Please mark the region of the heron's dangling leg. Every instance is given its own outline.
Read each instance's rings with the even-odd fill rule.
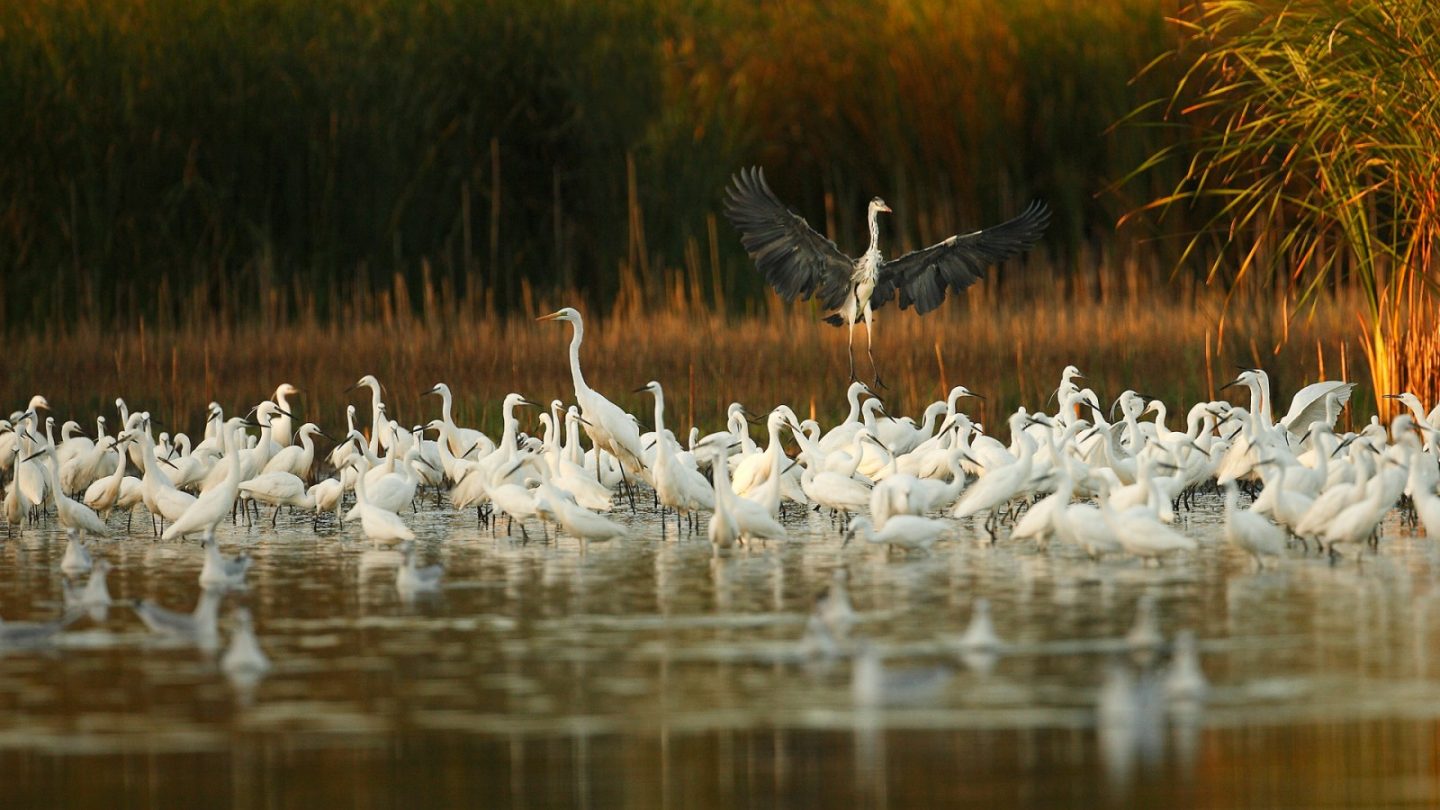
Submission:
[[[873,354],[873,312],[867,302],[864,308],[864,315],[866,324],[867,342],[867,351],[871,364],[875,383],[878,388],[888,388],[879,375]]]
[[[849,376],[850,382],[856,382],[857,378],[855,373],[853,351],[853,334],[855,326],[855,320],[851,318],[848,326],[849,332],[847,346],[847,351],[849,358]]]

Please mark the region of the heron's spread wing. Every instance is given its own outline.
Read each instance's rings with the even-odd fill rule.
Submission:
[[[778,200],[765,181],[762,168],[741,169],[728,190],[724,214],[741,233],[742,243],[766,279],[783,299],[790,301],[815,297],[827,308],[837,308],[844,303],[853,270],[853,261],[839,250],[835,243],[813,230],[802,217],[791,211]]]
[[[969,234],[953,236],[933,246],[904,255],[882,265],[870,305],[878,308],[898,292],[900,308],[904,309],[913,305],[919,314],[924,314],[938,307],[944,300],[947,290],[963,291],[980,279],[985,268],[1028,250],[1036,244],[1049,222],[1052,213],[1042,201],[1035,200],[1015,219],[999,225]]]

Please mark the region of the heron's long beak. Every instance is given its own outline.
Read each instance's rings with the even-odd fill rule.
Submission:
[[[633,389],[632,393],[644,393],[649,391],[650,389],[648,385],[647,385],[634,389]]]
[[[876,210],[879,211],[889,213],[893,213],[892,209],[886,204],[881,204]]]
[[[537,403],[533,401],[526,399],[521,399],[517,404],[534,407],[542,407]]]
[[[547,321],[556,320],[561,317],[561,311],[557,311],[552,313],[538,317],[536,321]]]

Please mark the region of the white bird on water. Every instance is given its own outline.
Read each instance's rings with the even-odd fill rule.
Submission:
[[[29,457],[25,461],[41,456],[45,457],[44,470],[48,477],[49,484],[47,488],[50,501],[55,505],[59,522],[64,528],[103,537],[110,533],[104,521],[89,507],[72,499],[61,490],[56,449],[47,445]]]
[[[1252,555],[1258,568],[1264,569],[1264,556],[1278,557],[1283,553],[1285,545],[1285,532],[1252,510],[1238,508],[1238,485],[1232,480],[1225,483],[1224,533],[1227,540],[1238,548]]]
[[[637,423],[629,414],[589,386],[586,382],[580,367],[579,352],[584,336],[583,319],[577,310],[567,307],[536,319],[542,321],[558,320],[572,324],[573,332],[569,348],[570,369],[577,402],[580,406],[586,432],[598,448],[602,449],[619,459],[625,470],[632,475],[639,475],[643,467],[643,450]]]
[[[664,393],[659,381],[652,381],[636,391],[649,392],[655,397],[655,439],[656,445],[651,476],[657,498],[662,505],[676,511],[678,520],[680,515],[692,515],[697,511],[712,511],[715,507],[715,493],[713,487],[698,470],[679,463],[665,431],[664,416]]]
[[[414,534],[396,513],[371,503],[367,496],[366,473],[370,467],[364,457],[356,457],[350,463],[358,472],[355,488],[357,499],[351,513],[358,513],[363,532],[367,538],[377,542],[390,542],[414,540]]]
[[[852,523],[843,543],[847,544],[856,536],[868,543],[914,550],[928,551],[934,543],[954,530],[953,524],[945,521],[907,514],[889,516],[883,529],[876,531],[868,517],[858,517]]]
[[[563,497],[538,496],[535,500],[536,512],[547,512],[553,515],[555,519],[566,533],[587,542],[599,542],[629,537],[629,532],[626,527],[575,502]]]
[[[729,548],[738,541],[780,539],[786,538],[786,530],[764,507],[753,501],[738,497],[732,490],[729,479],[727,439],[720,438],[703,440],[695,450],[710,457],[715,495],[715,508],[707,528],[707,534],[715,548]]]
[[[239,418],[232,418],[225,423],[222,433],[225,450],[225,477],[203,492],[162,534],[162,539],[169,541],[182,538],[189,534],[201,532],[205,538],[213,538],[218,523],[232,513],[243,475],[239,449],[244,420]]]

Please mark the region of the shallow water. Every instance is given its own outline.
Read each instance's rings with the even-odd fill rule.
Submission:
[[[225,595],[221,636],[228,636],[232,606],[248,606],[273,669],[255,684],[234,684],[210,653],[151,634],[128,608],[117,605],[100,621],[84,617],[45,648],[0,650],[0,764],[7,807],[227,803],[243,806],[820,806],[1370,805],[1440,802],[1434,739],[1440,731],[1440,662],[1433,661],[1440,621],[1440,556],[1392,515],[1376,555],[1334,563],[1298,551],[1265,572],[1218,540],[1218,499],[1206,497],[1181,521],[1202,548],[1152,569],[1121,558],[1094,562],[1066,547],[983,543],[971,528],[923,555],[849,544],[821,514],[790,513],[792,541],[716,555],[702,536],[662,539],[654,512],[622,513],[636,539],[584,547],[572,539],[524,541],[430,502],[408,517],[426,560],[447,567],[441,592],[406,602],[393,584],[399,555],[366,542],[357,529],[295,516],[221,532],[222,550],[254,556],[247,589]],[[115,564],[108,583],[115,600],[148,598],[184,611],[196,604],[202,553],[197,544],[153,542],[142,512],[129,539],[96,542],[95,551]],[[838,566],[846,569],[859,620],[851,636],[881,659],[895,690],[882,706],[856,701],[849,658],[806,660],[798,645],[811,606]],[[0,545],[0,615],[9,620],[53,618],[61,613],[63,534],[43,523]],[[1193,629],[1211,688],[1203,704],[1167,702],[1160,687],[1168,657],[1136,658],[1120,644],[1143,594],[1156,597],[1162,633]],[[959,657],[954,648],[977,596],[988,597],[1007,652],[992,662]]]

